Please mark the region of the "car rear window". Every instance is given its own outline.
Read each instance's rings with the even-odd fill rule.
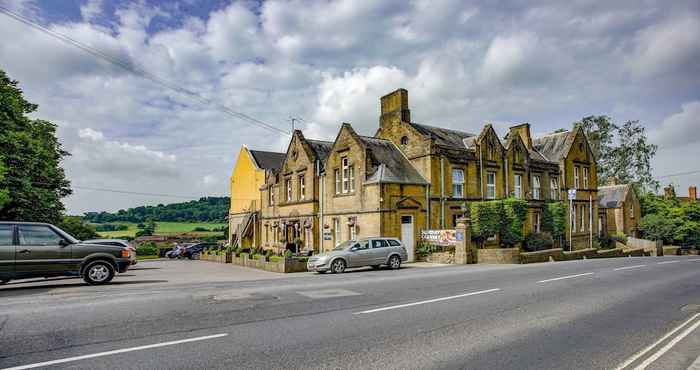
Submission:
[[[394,247],[402,245],[399,242],[395,240],[389,239],[388,241],[389,245]]]
[[[0,225],[0,246],[9,246],[13,245],[13,226],[11,225]]]

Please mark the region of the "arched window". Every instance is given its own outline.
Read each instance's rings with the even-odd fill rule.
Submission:
[[[400,142],[402,146],[406,146],[408,143],[408,138],[407,136],[403,136],[402,138],[401,136]]]

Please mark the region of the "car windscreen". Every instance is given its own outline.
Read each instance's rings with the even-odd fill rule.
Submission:
[[[348,248],[352,245],[356,243],[356,241],[349,240],[342,243],[335,247],[333,250],[338,251],[344,250]]]

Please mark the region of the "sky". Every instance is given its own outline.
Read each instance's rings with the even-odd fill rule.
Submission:
[[[75,193],[65,199],[68,212],[111,211],[147,204],[170,203],[203,196],[229,195],[229,178],[241,145],[260,150],[285,151],[289,137],[277,130],[256,126],[216,107],[226,107],[284,131],[290,131],[290,117],[300,118],[294,123],[309,138],[333,140],[342,122],[350,122],[359,133],[372,136],[378,127],[379,97],[398,88],[408,89],[412,121],[477,133],[489,122],[504,134],[508,126],[529,121],[535,136],[566,127],[588,115],[609,115],[617,124],[639,119],[659,149],[653,163],[655,177],[700,169],[700,3],[696,1],[467,1],[435,0],[223,1],[0,0],[1,5],[46,27],[197,94],[214,105],[172,91],[0,14],[0,68],[19,81],[26,98],[40,107],[32,116],[57,123],[59,139],[71,155],[62,162]],[[673,182],[679,195],[686,195],[688,186],[700,183],[700,173],[660,179],[663,185]],[[113,189],[150,195],[96,191],[91,188]]]

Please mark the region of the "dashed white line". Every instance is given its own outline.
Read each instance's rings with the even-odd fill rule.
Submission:
[[[626,270],[631,269],[644,267],[647,265],[643,264],[642,265],[624,266],[626,267],[615,268],[614,271]]]
[[[674,261],[669,261],[659,262],[656,264],[667,264],[678,263],[682,261],[680,260],[672,260]]]
[[[694,259],[690,259],[687,261],[696,262],[700,261],[700,258],[696,258]]]
[[[451,296],[438,298],[422,301],[405,304],[384,307],[380,308],[357,312],[354,314],[365,314],[379,312],[389,310],[402,308],[425,304],[430,303],[439,302],[453,299],[482,294],[500,291],[502,289],[496,288],[494,289],[490,289]]]
[[[584,276],[592,275],[595,273],[591,272],[587,272],[587,273],[576,274],[574,275],[570,275],[554,278],[539,281],[536,283],[543,283],[561,280],[574,278]]]
[[[628,359],[626,361],[616,368],[616,370],[620,370],[625,368],[641,357],[655,347],[667,339],[680,330],[695,319],[700,317],[700,313],[697,313],[681,324],[669,332],[661,338],[634,355]]]
[[[67,358],[31,364],[24,365],[2,369],[3,370],[17,370],[30,369],[77,361],[99,357],[107,356],[124,353],[174,345],[223,337],[229,335],[226,333],[212,335],[199,337],[180,340],[158,343],[154,344],[115,350]]]

